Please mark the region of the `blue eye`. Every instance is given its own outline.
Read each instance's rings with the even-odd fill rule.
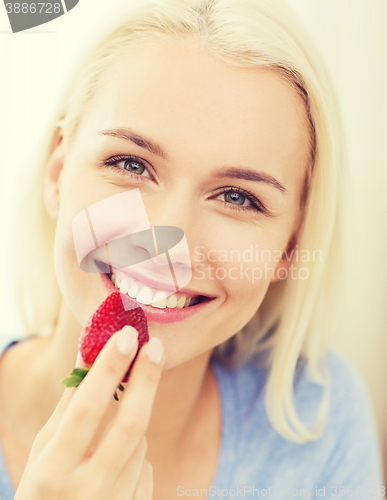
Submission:
[[[231,186],[229,187],[225,187],[218,189],[216,194],[211,199],[217,199],[222,202],[224,207],[229,210],[248,211],[262,213],[269,216],[269,212],[255,195],[247,190],[240,187]]]
[[[145,166],[141,163],[137,161],[128,159],[124,163],[124,169],[132,173],[136,173],[136,174],[140,175],[146,170]]]
[[[143,161],[135,157],[131,157],[117,156],[110,159],[104,162],[104,165],[123,172],[125,174],[126,172],[133,175],[138,176],[153,178],[150,174],[150,171]],[[121,163],[124,166],[120,166]]]
[[[230,191],[223,193],[226,201],[232,204],[239,205],[243,205],[247,198],[242,194],[238,192],[234,191]]]

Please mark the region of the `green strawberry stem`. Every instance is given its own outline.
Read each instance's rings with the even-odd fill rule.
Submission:
[[[89,371],[89,368],[75,368],[71,373],[69,377],[66,378],[61,381],[66,387],[78,387]],[[119,384],[118,389],[123,392],[124,388],[122,384]],[[119,399],[116,391],[114,394],[114,398],[117,402]],[[127,376],[129,373],[131,372],[127,372]]]
[[[69,377],[62,380],[61,382],[67,387],[78,387],[81,382],[85,377],[89,371],[89,369],[87,368],[75,368],[71,373]]]

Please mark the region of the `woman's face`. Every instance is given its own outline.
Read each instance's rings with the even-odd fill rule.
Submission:
[[[166,39],[163,43],[142,42],[123,49],[103,72],[95,94],[83,115],[74,140],[70,145],[66,138],[57,144],[47,167],[46,200],[58,210],[55,250],[55,263],[59,284],[65,299],[81,325],[110,293],[102,274],[85,272],[79,266],[74,247],[72,224],[74,217],[87,207],[112,196],[138,188],[151,226],[176,226],[184,230],[190,253],[192,277],[186,288],[185,300],[181,291],[167,303],[173,307],[159,308],[149,305],[143,306],[148,318],[150,335],[160,336],[165,344],[167,369],[202,353],[227,340],[250,320],[259,307],[271,282],[278,279],[276,270],[283,279],[290,264],[288,260],[279,261],[297,227],[299,207],[309,155],[309,129],[303,102],[289,83],[277,73],[268,69],[236,68],[209,54],[193,41],[180,42]],[[133,237],[133,249],[143,256],[143,262],[121,270],[134,296],[152,279],[159,283],[141,294],[154,296],[163,289],[160,268],[150,257],[147,240]],[[180,309],[187,297],[206,296],[202,303]],[[187,266],[185,259],[176,255],[176,265]],[[115,212],[108,214],[114,227]],[[298,278],[289,270],[288,280]],[[133,215],[128,213],[128,226]]]

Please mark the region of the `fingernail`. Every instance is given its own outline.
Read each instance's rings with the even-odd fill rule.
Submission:
[[[160,363],[163,357],[164,350],[164,346],[162,341],[158,338],[156,337],[152,337],[146,345],[146,353],[150,360],[155,363],[158,364]]]
[[[117,349],[119,353],[126,355],[130,353],[133,349],[137,341],[138,333],[136,329],[131,326],[127,325],[119,332],[116,343]]]

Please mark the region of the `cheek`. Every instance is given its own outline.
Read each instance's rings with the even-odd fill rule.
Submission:
[[[199,279],[214,282],[218,288],[223,290],[229,300],[246,301],[246,298],[256,303],[258,298],[262,299],[277,267],[287,243],[289,231],[271,231],[260,228],[254,227],[245,230],[233,231],[233,237],[222,236],[218,233],[217,238],[209,241],[207,247],[200,247],[200,251],[196,251],[194,265]]]
[[[58,219],[55,237],[54,252],[54,257],[55,269],[60,289],[65,297],[79,285],[79,278],[81,273],[86,274],[79,267],[75,250],[71,224],[72,220],[71,217],[66,218],[62,211]]]
[[[100,303],[106,298],[99,274],[84,271],[79,266],[75,250],[71,224],[71,219],[64,221],[58,220],[54,249],[54,258],[55,270],[59,287],[64,300],[80,324],[84,325],[87,320],[93,313]]]
[[[194,264],[195,268],[194,276],[198,276],[207,284],[212,281],[213,286],[212,290],[220,296],[222,315],[218,319],[220,324],[216,330],[218,334],[217,343],[222,342],[246,325],[258,310],[265,296],[277,268],[282,255],[286,247],[290,229],[274,231],[254,227],[246,231],[233,232],[232,242],[228,237],[220,238],[219,233],[216,240],[211,241],[212,245],[204,248],[200,248],[200,256],[197,251],[197,260]]]
[[[96,304],[100,303],[105,297],[97,295],[101,287],[99,282],[100,278],[98,274],[83,271],[79,266],[73,234],[73,220],[84,208],[95,201],[95,196],[99,194],[94,192],[94,200],[88,193],[81,190],[81,183],[76,183],[73,189],[68,189],[63,191],[61,200],[59,216],[57,222],[55,235],[54,252],[54,260],[55,270],[59,287],[63,297],[79,322],[83,324],[94,310]]]

